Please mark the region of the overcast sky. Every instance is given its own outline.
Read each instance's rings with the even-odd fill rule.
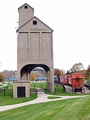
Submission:
[[[68,70],[76,63],[77,63],[81,62],[84,66],[85,70],[90,64],[90,0],[0,0],[0,71],[3,70],[17,70],[17,37],[16,30],[18,26],[18,8],[24,4],[24,3],[28,3],[30,6],[34,8],[34,15],[54,30],[53,34],[53,38],[54,64],[54,68],[65,69],[63,70]]]

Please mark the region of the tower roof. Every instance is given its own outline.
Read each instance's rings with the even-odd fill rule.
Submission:
[[[51,29],[52,33],[54,31],[47,25],[38,18],[35,16],[33,17],[20,27],[15,31],[17,32],[24,26],[34,18],[35,18],[40,21],[40,22],[46,26],[50,29]]]
[[[29,5],[26,3],[24,4],[18,8],[18,10],[24,6],[27,6],[34,10],[34,8]]]

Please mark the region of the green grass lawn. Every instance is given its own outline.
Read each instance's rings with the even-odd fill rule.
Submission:
[[[52,93],[48,91],[46,91],[46,94],[55,95],[69,96],[83,95],[85,94],[76,94],[68,93],[64,92],[61,86],[59,86],[55,85],[54,87],[55,91],[56,92]],[[30,84],[30,87],[36,88],[40,88],[45,89],[47,85],[47,83],[45,82],[40,82],[42,83],[36,82],[34,82]]]
[[[12,84],[8,84],[8,90],[4,91],[6,92],[2,91],[0,93],[0,99],[1,103],[0,101],[0,106],[9,105],[16,104],[24,102],[30,101],[37,98],[37,95],[36,94],[32,94],[31,93],[30,98],[13,98],[13,85]],[[46,83],[32,83],[31,82],[30,87],[34,88],[38,88],[36,87],[41,88],[42,86],[43,90],[46,86]]]
[[[32,105],[27,106],[23,107],[10,110],[2,112],[0,112],[0,120],[90,120],[90,96],[87,96],[89,97],[75,99],[71,99],[58,101],[54,102],[44,103]]]
[[[30,101],[37,98],[37,95],[35,94],[31,94],[29,98],[13,98],[13,94],[11,93],[13,93],[12,89],[8,89],[7,91],[6,89],[5,95],[4,97],[4,92],[1,92],[0,95],[0,99],[1,103],[0,101],[0,106],[9,105],[16,104],[24,102]]]
[[[30,98],[13,98],[13,85],[12,84],[8,84],[8,91],[7,89],[4,94],[4,90],[3,92],[0,92],[0,99],[1,103],[0,101],[0,106],[9,105],[16,104],[24,102],[30,101],[37,98],[37,95],[36,94],[32,94],[31,93]],[[55,86],[55,93],[52,93],[48,91],[46,91],[46,94],[64,96],[70,96],[79,95],[77,94],[66,93],[64,92],[63,91],[62,87],[58,86]],[[32,88],[40,88],[45,89],[46,87],[46,82],[41,82],[43,83],[34,82],[36,83],[31,83],[30,86]]]
[[[0,101],[0,106],[9,105],[16,104],[24,102],[30,101],[37,98],[37,95],[36,94],[32,94],[31,93],[30,98],[13,98],[13,85],[12,84],[8,84],[8,90],[4,91],[6,92],[2,91],[0,93],[0,99],[1,103]],[[37,83],[31,83],[30,86],[32,88],[41,88],[41,86],[43,90],[44,89],[46,88],[46,83],[39,83],[35,82]],[[2,86],[2,85],[1,84],[1,86]]]
[[[47,82],[40,82],[42,83],[38,82],[32,82],[30,85],[30,87],[36,88],[40,88],[45,89],[47,85]]]
[[[64,100],[52,102],[36,104],[34,105],[30,105],[23,107],[10,110],[4,111],[5,112],[0,112],[0,120],[90,120],[90,94],[88,94],[88,96],[84,98],[79,98]],[[32,94],[30,98],[13,98],[12,89],[13,88],[12,84],[9,84],[8,89],[8,91],[7,89],[4,97],[4,92],[0,92],[0,99],[2,99],[2,102],[0,102],[0,106],[3,105],[15,104],[23,102],[29,101],[36,98],[37,97],[36,94]],[[73,95],[75,94],[64,93],[61,87],[55,86],[56,93],[51,93],[47,91],[46,93],[56,95]],[[46,87],[46,83],[31,83],[30,86],[35,88],[37,87],[45,89]],[[54,99],[53,97],[52,99]]]
[[[0,106],[9,105],[16,104],[24,102],[30,101],[37,98],[37,95],[36,94],[32,94],[31,93],[30,98],[13,98],[13,85],[12,84],[8,84],[8,88],[5,92],[4,94],[4,91],[1,91],[0,94],[0,99],[1,103],[0,101]]]

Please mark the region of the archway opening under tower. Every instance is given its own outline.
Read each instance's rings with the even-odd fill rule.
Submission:
[[[41,64],[28,64],[24,66],[23,66],[20,72],[20,77],[21,81],[26,80],[26,81],[30,81],[31,82],[33,80],[35,80],[35,76],[34,76],[31,78],[30,76],[32,72],[33,71],[37,70],[42,71],[44,72],[44,76],[48,79],[46,79],[47,84],[46,89],[51,92],[54,92],[54,78],[51,78],[52,74],[51,76],[51,70],[47,65]]]

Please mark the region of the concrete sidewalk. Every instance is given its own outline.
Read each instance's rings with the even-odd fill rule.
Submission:
[[[28,105],[41,103],[54,101],[61,100],[69,99],[74,98],[86,97],[88,95],[78,96],[60,96],[52,95],[48,95],[43,92],[38,92],[37,95],[38,95],[37,99],[31,101],[18,104],[10,105],[4,106],[0,106],[0,112],[12,109],[17,108],[24,106],[27,106]],[[48,99],[49,96],[57,97],[61,97],[60,98],[54,99]]]

